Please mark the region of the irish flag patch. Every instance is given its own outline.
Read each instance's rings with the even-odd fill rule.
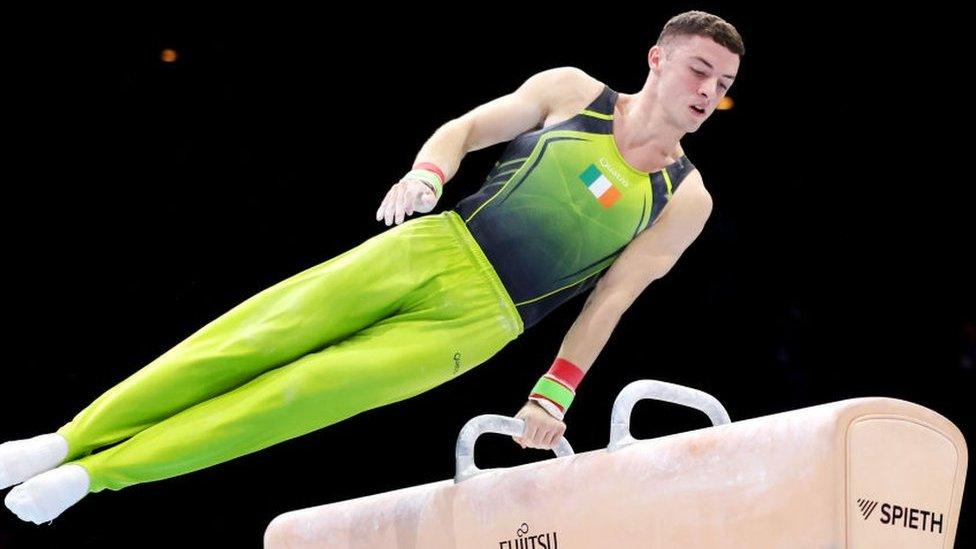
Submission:
[[[605,208],[609,208],[620,198],[621,194],[593,163],[580,174],[580,179],[585,183],[589,190],[603,206]]]

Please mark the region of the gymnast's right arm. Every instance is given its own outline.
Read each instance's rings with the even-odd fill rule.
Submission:
[[[513,92],[480,105],[440,126],[424,144],[415,158],[413,169],[391,187],[376,213],[377,222],[385,218],[387,226],[394,221],[398,224],[414,211],[429,212],[441,195],[436,183],[444,184],[456,174],[462,159],[467,152],[479,150],[495,144],[511,140],[523,133],[541,125],[552,109],[578,89],[572,84],[587,76],[581,69],[567,66],[545,70],[531,76]],[[423,170],[431,164],[442,173],[435,173],[436,180],[430,180],[430,174],[417,174],[416,169]]]

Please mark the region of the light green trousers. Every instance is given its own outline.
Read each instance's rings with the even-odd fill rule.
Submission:
[[[173,477],[215,465],[319,429],[370,409],[403,400],[442,384],[486,361],[523,332],[523,323],[501,281],[457,213],[449,209],[438,214],[415,217],[391,227],[346,252],[284,280],[250,298],[214,320],[105,393],[58,430],[69,442],[68,462],[83,466],[91,476],[90,493]]]

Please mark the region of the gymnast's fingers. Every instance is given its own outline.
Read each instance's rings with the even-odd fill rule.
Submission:
[[[409,191],[409,181],[401,181],[396,203],[395,212],[395,223],[398,224],[402,223],[404,219],[407,199],[407,195]]]
[[[395,207],[397,199],[397,195],[402,184],[399,182],[391,188],[391,193],[385,209],[385,223],[388,227],[392,223],[395,213]]]
[[[376,213],[376,220],[380,222],[383,218],[383,215],[386,208],[387,202],[390,198],[392,192],[393,192],[394,187],[392,184],[390,188],[387,192]]]

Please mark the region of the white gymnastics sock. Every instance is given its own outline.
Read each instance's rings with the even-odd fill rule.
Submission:
[[[75,464],[66,464],[51,470],[40,474],[13,488],[5,497],[5,505],[23,521],[29,521],[39,525],[53,520],[69,507],[81,500],[88,492],[90,484],[89,475],[83,467]]]
[[[18,484],[38,474],[52,469],[62,463],[68,454],[68,442],[62,435],[55,433],[50,433],[28,439],[6,442],[0,445],[0,489],[4,489],[15,484]]]

